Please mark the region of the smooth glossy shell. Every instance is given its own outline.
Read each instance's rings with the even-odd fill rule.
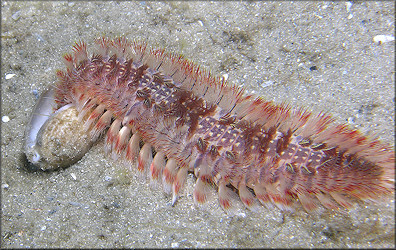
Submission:
[[[78,112],[74,106],[68,105],[51,114],[47,114],[52,111],[51,94],[49,90],[43,94],[35,109],[26,132],[25,151],[26,155],[29,161],[42,170],[54,170],[62,167],[66,167],[76,162],[82,158],[84,154],[88,151],[92,144],[87,133],[84,129],[83,122],[78,119]]]

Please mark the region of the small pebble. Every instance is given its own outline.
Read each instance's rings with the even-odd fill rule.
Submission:
[[[353,5],[352,2],[347,2],[345,3],[347,12],[350,12],[352,5]]]
[[[77,202],[69,202],[70,205],[75,206],[82,206],[82,204]]]
[[[2,118],[2,122],[6,123],[10,121],[10,118],[7,116],[3,116]]]
[[[241,212],[236,215],[243,218],[246,217],[246,214],[242,212]]]
[[[39,99],[40,95],[41,94],[39,94],[37,89],[33,89],[32,92],[36,99]]]
[[[33,34],[39,42],[45,42],[45,40],[40,34],[36,33]]]
[[[119,203],[117,202],[112,202],[112,205],[116,208],[120,208],[121,207]]]
[[[89,206],[78,202],[69,202],[70,205],[78,207],[83,207],[81,208],[88,209],[89,207]]]
[[[177,242],[173,242],[172,244],[171,242],[171,247],[174,248],[175,248],[179,247],[179,243]]]
[[[355,124],[355,118],[354,117],[350,117],[347,119],[347,123],[350,124]]]
[[[10,73],[12,74],[7,74],[5,77],[6,80],[13,78],[16,74]]]
[[[373,39],[374,42],[379,44],[386,43],[392,41],[396,40],[395,39],[395,37],[390,35],[376,35],[378,36],[374,36]]]
[[[52,209],[47,213],[50,215],[51,215],[58,211],[59,209],[59,207],[54,207],[56,208]]]
[[[11,16],[14,21],[15,19],[15,21],[19,19],[21,15],[21,11],[18,11],[16,12]]]
[[[70,174],[73,179],[76,180],[77,178],[75,174],[73,173]]]
[[[261,84],[261,87],[266,88],[264,87],[268,87],[274,84],[274,81],[270,80],[268,80],[264,82]]]
[[[3,189],[8,189],[9,187],[10,186],[6,183],[2,184],[2,186]]]

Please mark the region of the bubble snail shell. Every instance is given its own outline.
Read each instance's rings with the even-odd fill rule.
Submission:
[[[35,166],[44,171],[67,167],[81,159],[93,144],[90,140],[88,134],[83,127],[83,122],[78,117],[78,112],[74,105],[70,104],[63,107],[54,112],[53,106],[55,105],[54,96],[54,90],[51,88],[42,94],[32,113],[30,120],[25,132],[25,140],[24,149],[27,159]]]

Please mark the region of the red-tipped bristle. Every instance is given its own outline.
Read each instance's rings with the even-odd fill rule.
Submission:
[[[77,41],[74,47],[73,46],[74,58],[74,63],[77,65],[83,62],[84,61],[88,60],[87,48],[86,44],[82,41],[78,42]]]

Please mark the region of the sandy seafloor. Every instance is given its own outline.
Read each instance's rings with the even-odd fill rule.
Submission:
[[[310,107],[315,113],[322,110],[332,113],[338,122],[346,122],[366,133],[375,134],[394,147],[394,41],[378,44],[372,40],[377,35],[394,35],[394,2],[388,2],[276,2],[98,2],[20,2],[2,1],[1,59],[1,117],[8,116],[10,121],[1,123],[1,248],[29,247],[33,248],[52,247],[228,247],[308,247],[312,248],[345,247],[395,247],[395,223],[394,198],[378,204],[367,203],[359,204],[345,214],[326,211],[316,214],[307,214],[301,209],[292,214],[264,208],[255,213],[247,210],[240,203],[236,214],[228,215],[223,212],[214,198],[201,209],[194,206],[192,196],[194,177],[190,174],[184,192],[174,207],[170,205],[171,198],[137,177],[135,172],[128,173],[122,165],[104,154],[103,143],[96,145],[79,162],[64,170],[50,173],[26,171],[22,148],[24,130],[38,95],[56,80],[55,70],[63,67],[61,55],[69,51],[74,42],[81,39],[90,43],[100,35],[112,36],[124,35],[131,39],[146,40],[149,44],[182,54],[218,75],[228,74],[229,82],[245,86],[247,90],[279,103],[283,101],[296,106]],[[6,74],[16,74],[10,79],[6,79]]]

